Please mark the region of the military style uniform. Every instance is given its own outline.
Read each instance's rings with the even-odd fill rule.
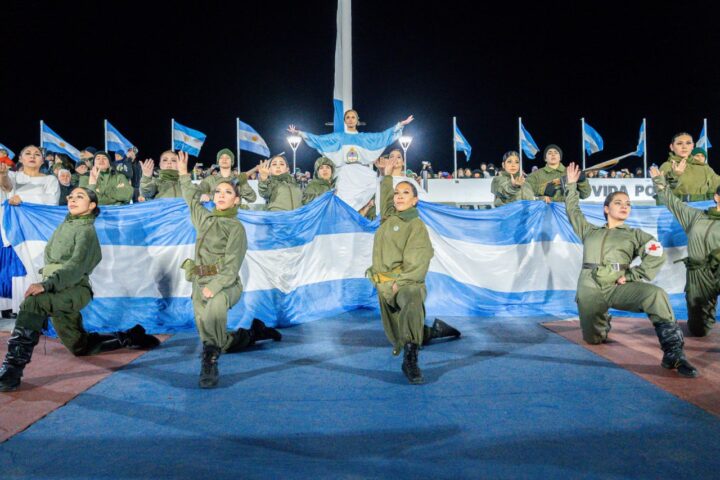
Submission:
[[[217,185],[224,182],[232,183],[237,181],[237,184],[241,199],[246,201],[248,203],[252,203],[256,201],[257,195],[248,182],[247,174],[243,173],[234,174],[229,177],[221,177],[220,174],[204,178],[200,183],[198,187],[200,193],[209,195],[212,199]],[[250,209],[246,204],[241,204],[238,208],[245,209]]]
[[[678,175],[673,171],[672,166],[682,161],[682,158],[671,153],[666,161],[660,166],[660,170],[667,180],[673,194],[684,201],[702,201],[712,199],[715,192],[720,182],[720,178],[706,162],[700,162],[691,157],[686,160],[687,164],[685,170],[682,174]],[[659,194],[656,200],[657,204],[662,204]]]
[[[145,200],[167,198],[182,198],[182,193],[179,182],[179,175],[177,170],[168,169],[164,169],[159,171],[159,176],[156,178],[143,175],[140,181],[140,195],[147,199]]]
[[[521,186],[512,184],[511,176],[508,172],[504,171],[497,176],[493,177],[491,188],[491,192],[495,197],[493,204],[496,208],[516,201],[525,200],[535,200],[535,195],[531,187],[527,181]]]
[[[100,173],[96,185],[89,185],[89,176],[79,176],[79,186],[87,188],[97,193],[99,205],[120,205],[130,203],[133,195],[133,188],[130,182],[125,175],[117,173],[110,169]]]
[[[658,196],[673,214],[686,233],[688,240],[688,257],[684,259],[686,267],[686,284],[685,288],[688,313],[688,329],[694,336],[706,336],[711,330],[716,320],[717,297],[720,293],[718,279],[720,260],[720,213],[715,206],[705,211],[690,207],[670,192],[663,177],[659,176],[653,179]]]
[[[266,211],[290,211],[298,208],[302,206],[302,192],[293,177],[288,172],[280,175],[271,175],[265,180],[260,180],[258,184],[258,190],[260,194],[266,201]]]
[[[546,166],[537,170],[529,175],[526,180],[526,184],[528,184],[536,197],[540,197],[549,196],[553,202],[562,202],[566,201],[564,192],[562,186],[559,181],[566,175],[566,168],[562,163],[555,169]],[[591,187],[586,179],[577,183],[577,189],[579,192],[579,197],[582,199],[588,198],[591,194]],[[557,185],[553,182],[558,179]]]
[[[308,184],[303,193],[302,202],[305,205],[327,192],[335,188],[335,165],[328,157],[320,157],[315,161],[314,177]],[[330,180],[325,180],[320,178],[318,172],[319,166],[326,165],[330,167],[332,171],[332,175]]]

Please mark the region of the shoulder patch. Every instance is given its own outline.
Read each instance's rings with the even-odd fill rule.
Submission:
[[[655,240],[651,240],[646,243],[644,250],[645,254],[652,256],[656,256],[657,257],[662,256],[663,252],[663,247],[661,243]]]

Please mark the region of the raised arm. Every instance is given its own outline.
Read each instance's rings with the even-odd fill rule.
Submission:
[[[142,176],[140,182],[140,194],[147,199],[153,198],[157,193],[157,186],[153,177],[154,163],[154,159],[146,159],[145,161],[141,161]]]
[[[586,219],[579,206],[579,195],[577,187],[577,183],[580,175],[580,169],[576,164],[572,163],[567,167],[567,174],[568,180],[566,186],[566,196],[565,203],[566,213],[574,231],[578,236],[582,240],[589,231],[594,228]]]
[[[703,215],[701,211],[687,205],[674,195],[668,185],[662,172],[656,167],[651,167],[650,172],[657,194],[663,199],[665,204],[678,221],[683,229],[687,232],[695,221]]]
[[[182,195],[189,207],[191,216],[191,220],[196,227],[201,224],[204,219],[211,215],[209,211],[204,207],[200,201],[200,196],[197,188],[192,182],[187,169],[188,165],[188,153],[181,151],[178,154],[178,167],[179,179]]]

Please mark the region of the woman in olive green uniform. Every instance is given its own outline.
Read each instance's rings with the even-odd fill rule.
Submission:
[[[248,177],[246,173],[237,173],[233,172],[233,167],[235,163],[235,154],[229,148],[224,148],[217,153],[216,158],[217,163],[220,169],[217,176],[210,175],[201,181],[198,188],[202,195],[201,201],[209,201],[214,192],[217,185],[222,182],[235,182],[240,193],[241,200],[245,200],[248,204],[256,201],[257,195],[248,182]],[[241,202],[238,208],[248,209],[247,205]]]
[[[502,166],[503,170],[500,175],[494,177],[491,186],[491,193],[495,195],[494,206],[499,207],[516,201],[525,200],[534,200],[535,196],[530,186],[526,181],[524,174],[520,169],[520,165],[519,154],[514,151],[508,151],[503,156]]]
[[[321,157],[315,161],[314,178],[308,184],[303,193],[302,203],[305,205],[327,192],[335,188],[335,180],[334,176],[335,170],[335,165],[329,158]]]
[[[110,165],[110,156],[105,152],[100,151],[95,154],[93,161],[94,165],[88,176],[81,176],[79,179],[79,186],[87,188],[96,192],[99,201],[99,205],[120,205],[130,203],[133,195],[133,187],[125,175],[117,173]]]
[[[140,201],[144,201],[152,199],[171,198],[181,198],[182,194],[179,182],[178,166],[177,165],[178,157],[176,153],[170,149],[161,154],[159,166],[160,166],[159,174],[157,178],[153,177],[155,163],[153,159],[148,159],[141,163],[142,175],[140,182]]]
[[[64,222],[59,225],[47,243],[44,253],[44,266],[41,271],[43,278],[41,283],[31,284],[20,307],[15,326],[8,342],[8,351],[0,372],[0,391],[12,391],[19,387],[24,368],[30,361],[34,347],[38,342],[42,328],[47,328],[48,317],[52,317],[52,323],[63,345],[76,356],[90,355],[123,347],[150,348],[158,345],[159,341],[155,337],[145,334],[144,328],[138,325],[129,330],[108,335],[86,332],[83,327],[81,311],[93,298],[89,276],[101,260],[101,251],[94,226],[95,219],[99,213],[97,195],[91,190],[79,187],[74,189],[68,197],[68,214]]]
[[[279,155],[267,160],[261,162],[258,167],[259,177],[258,190],[260,194],[266,201],[266,211],[288,211],[296,209],[302,206],[302,193],[295,180],[288,172],[288,168],[287,161],[284,156]]]
[[[543,200],[547,203],[554,202],[565,202],[564,190],[562,184],[566,175],[566,167],[561,163],[563,154],[562,150],[557,145],[549,144],[544,151],[545,167],[539,169],[529,175],[526,181],[538,199]],[[588,198],[591,194],[591,188],[588,181],[582,174],[579,183],[578,181],[577,188],[581,199]]]
[[[720,285],[718,281],[720,273],[720,187],[715,191],[714,198],[716,205],[704,211],[687,205],[669,191],[664,177],[658,168],[653,167],[650,171],[658,196],[673,214],[687,235],[687,243],[688,257],[684,259],[686,267],[686,284],[685,289],[688,314],[688,329],[692,335],[701,337],[709,334],[716,321],[717,298],[720,293]]]
[[[383,325],[387,337],[393,347],[393,354],[397,355],[404,348],[402,369],[411,384],[419,384],[424,382],[417,360],[419,347],[434,338],[460,336],[460,332],[437,318],[431,328],[424,325],[425,315],[424,300],[426,296],[425,278],[434,252],[426,226],[419,217],[416,206],[418,201],[417,191],[411,183],[403,181],[398,183],[393,190],[393,179],[391,175],[395,162],[389,160],[384,167],[385,175],[381,183],[381,205],[382,213],[381,224],[375,234],[373,246],[373,263],[367,274],[377,289]]]
[[[230,353],[238,351],[260,340],[269,339],[280,340],[281,336],[277,330],[266,327],[260,320],[254,319],[250,330],[241,328],[233,333],[227,333],[227,311],[241,299],[242,287],[239,272],[247,250],[247,240],[244,227],[237,218],[238,206],[240,199],[235,183],[222,182],[216,186],[213,198],[215,209],[211,212],[202,205],[197,187],[192,184],[188,170],[188,154],[179,151],[178,168],[183,196],[189,205],[191,220],[197,232],[194,260],[186,259],[182,266],[186,273],[186,279],[192,282],[192,298],[195,322],[203,344],[202,364],[199,383],[201,388],[211,388],[217,386],[219,374],[217,364],[221,352]]]
[[[665,261],[665,255],[661,244],[649,234],[639,229],[627,227],[624,223],[630,213],[631,207],[628,195],[620,191],[609,194],[604,203],[604,210],[607,223],[601,227],[590,224],[585,218],[580,208],[577,187],[580,170],[574,163],[567,167],[566,211],[572,227],[583,243],[583,264],[578,282],[576,298],[583,337],[589,344],[598,344],[606,341],[611,326],[608,308],[647,313],[653,324],[664,354],[661,365],[665,368],[678,370],[679,375],[695,378],[699,372],[686,360],[683,349],[684,341],[682,333],[677,324],[666,292],[659,287],[645,282],[653,279]],[[638,255],[642,262],[633,268],[629,266]]]
[[[694,142],[690,134],[682,132],[673,136],[670,146],[670,153],[667,161],[660,166],[660,172],[664,175],[673,194],[684,201],[702,201],[712,199],[715,191],[720,184],[720,178],[706,162],[706,155],[693,155]],[[658,205],[662,204],[662,200],[660,196],[655,199]]]

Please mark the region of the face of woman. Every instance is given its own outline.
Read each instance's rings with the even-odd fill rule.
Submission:
[[[229,183],[223,182],[218,184],[215,190],[213,200],[217,209],[223,211],[239,203],[239,199],[235,193],[234,188]]]
[[[20,160],[24,168],[31,169],[38,169],[42,165],[43,161],[42,155],[39,148],[35,147],[28,147],[22,152]]]
[[[110,161],[108,157],[104,155],[97,155],[94,161],[94,165],[98,167],[100,171],[105,171],[109,169],[110,167]]]
[[[550,148],[545,156],[545,160],[548,166],[553,167],[557,167],[560,163],[561,159],[560,152],[554,148]]]
[[[677,137],[670,146],[671,151],[676,155],[682,158],[687,158],[690,154],[694,147],[694,143],[692,137],[688,135],[682,135]]]
[[[332,168],[328,165],[321,165],[318,169],[318,174],[321,179],[326,180],[330,180],[332,176]]]
[[[287,164],[284,159],[285,158],[280,157],[276,157],[271,160],[270,167],[270,174],[275,176],[276,175],[280,175],[288,172],[288,168]]]
[[[347,127],[351,129],[355,129],[357,127],[358,121],[358,116],[356,112],[352,110],[351,110],[347,112],[346,113],[344,117],[344,122]]]
[[[608,219],[612,219],[618,221],[625,221],[628,217],[631,211],[631,203],[629,197],[624,194],[617,194],[612,200],[608,206],[604,207],[604,212],[608,215]]]
[[[177,166],[178,159],[178,155],[171,153],[164,153],[160,159],[160,170],[178,170],[178,164]]]
[[[395,162],[394,171],[398,171],[403,172],[405,169],[404,161],[400,152],[394,149],[388,156],[388,160],[391,162]]]
[[[506,159],[503,163],[503,167],[506,172],[512,175],[517,174],[520,168],[519,157],[512,155]]]
[[[396,210],[400,212],[404,211],[416,205],[419,199],[414,194],[412,189],[407,182],[401,182],[395,187],[394,196],[394,205]]]
[[[232,164],[232,160],[230,156],[226,154],[224,154],[219,157],[218,161],[218,165],[222,168],[227,169],[231,168]]]
[[[67,197],[68,205],[68,209],[71,215],[76,216],[86,215],[96,208],[96,203],[91,201],[86,191],[80,188],[75,188]]]

